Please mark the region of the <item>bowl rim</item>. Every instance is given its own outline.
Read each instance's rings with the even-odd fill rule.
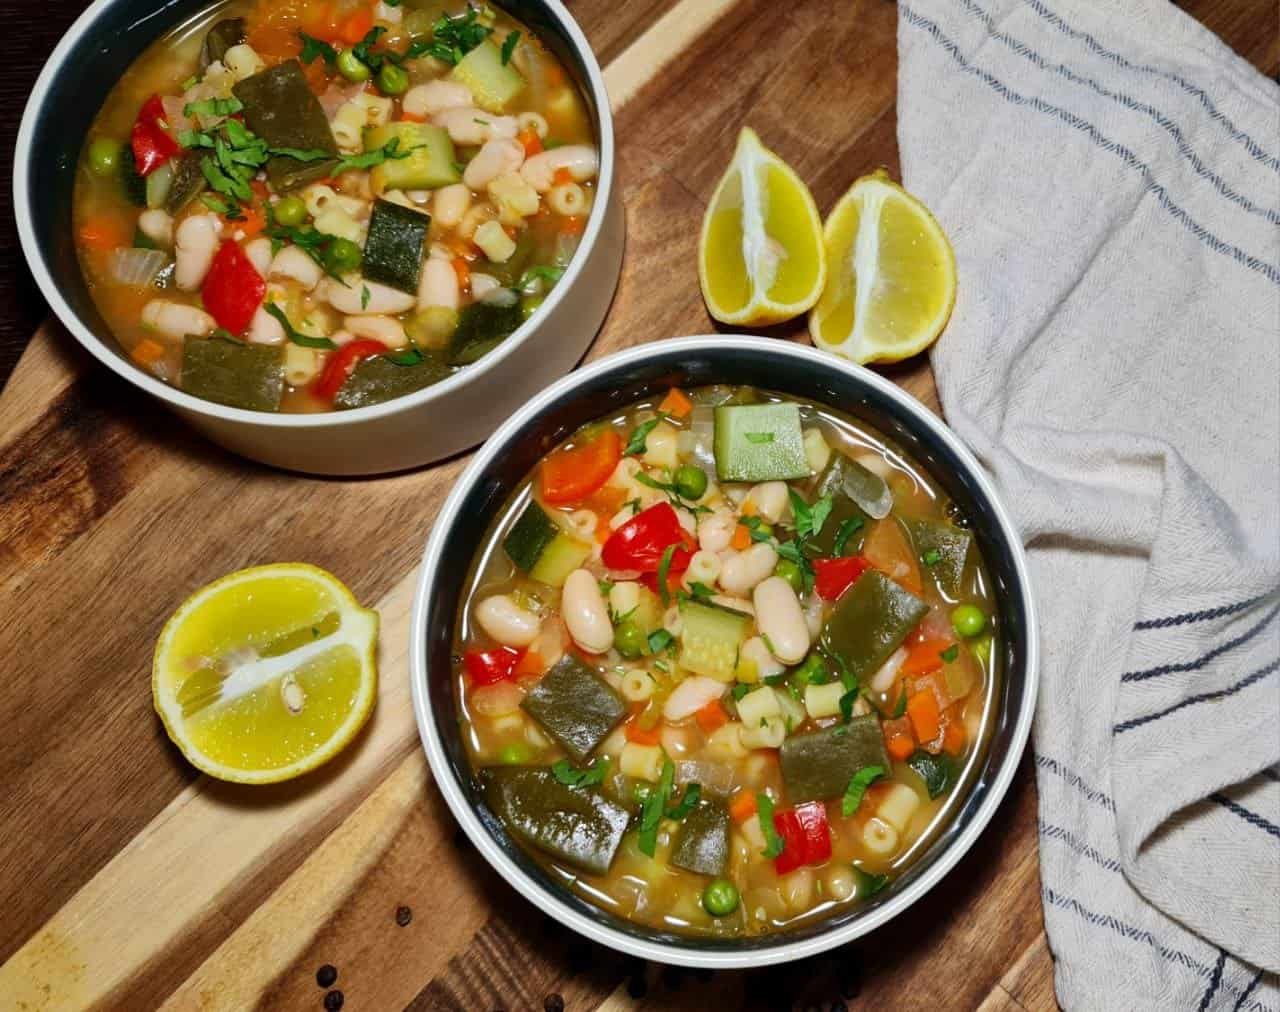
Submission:
[[[1039,684],[1039,632],[1026,557],[1016,527],[975,457],[945,423],[899,386],[868,369],[809,347],[776,339],[737,334],[709,334],[660,340],[605,356],[564,377],[525,404],[494,432],[459,476],[442,505],[425,546],[412,610],[409,648],[411,691],[419,732],[433,776],[452,813],[474,845],[500,876],[539,909],[593,941],[642,959],[697,968],[736,969],[781,963],[811,956],[849,942],[877,928],[916,902],[950,871],[983,832],[1003,800],[1019,766],[1029,735]],[[1009,750],[990,781],[986,796],[968,823],[917,879],[866,914],[839,928],[794,942],[781,932],[776,945],[737,952],[730,950],[711,951],[637,938],[586,917],[526,875],[489,834],[455,778],[429,704],[426,654],[428,605],[451,519],[487,465],[503,452],[508,441],[548,407],[573,394],[580,385],[602,373],[677,349],[693,355],[703,351],[748,350],[801,359],[878,390],[953,451],[988,501],[1010,548],[1027,622],[1025,692],[1014,723]]]
[[[524,344],[555,312],[583,271],[606,225],[605,219],[614,196],[615,154],[612,111],[602,71],[594,52],[579,25],[560,0],[539,0],[557,23],[585,71],[584,87],[594,101],[599,155],[596,196],[580,243],[562,278],[535,313],[523,322],[499,347],[443,381],[382,403],[348,410],[307,413],[262,412],[226,406],[191,395],[152,376],[134,365],[85,324],[64,298],[37,237],[30,209],[37,180],[30,171],[35,130],[54,80],[70,53],[92,30],[100,14],[108,8],[132,0],[95,0],[72,24],[47,59],[26,101],[15,144],[12,193],[20,247],[43,298],[66,329],[100,362],[132,384],[181,411],[208,416],[221,421],[276,429],[319,430],[363,423],[415,409],[479,382],[512,355],[518,354]],[[164,0],[151,0],[159,8]]]

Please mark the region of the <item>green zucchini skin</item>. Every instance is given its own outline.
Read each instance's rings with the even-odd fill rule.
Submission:
[[[730,817],[726,806],[715,799],[704,800],[684,817],[680,834],[669,859],[671,865],[696,873],[715,877],[725,874],[729,863],[730,829]]]
[[[888,771],[890,767],[879,720],[873,713],[854,717],[847,723],[811,732],[789,736],[784,740],[779,752],[781,772],[788,796],[794,802],[826,800],[842,795],[854,775],[867,766],[879,765]]]
[[[380,198],[374,202],[361,263],[363,276],[368,279],[411,294],[417,294],[427,234],[431,219],[428,215]]]
[[[205,179],[201,169],[199,156],[187,156],[176,160],[172,182],[165,203],[165,210],[171,215],[175,215],[180,211],[205,188]]]
[[[249,344],[217,338],[208,339],[188,336],[184,341],[180,383],[181,389],[198,397],[233,407],[270,412],[278,411],[284,383],[282,349],[277,346]]]
[[[592,669],[572,654],[566,653],[527,693],[520,706],[577,762],[587,759],[621,721],[627,712],[626,704],[620,695]]]
[[[335,396],[335,406],[341,409],[355,408],[384,402],[425,388],[451,375],[453,371],[437,358],[428,356],[413,366],[398,365],[380,355],[361,361]]]
[[[144,209],[147,205],[146,180],[137,171],[135,158],[131,145],[126,142],[121,147],[119,165],[119,174],[122,188],[125,198],[134,206]]]
[[[266,171],[272,186],[278,194],[328,176],[337,161],[339,153],[327,119],[315,95],[310,91],[298,61],[294,58],[243,79],[233,86],[232,93],[243,103],[246,125],[271,147],[322,151],[333,157],[306,163],[286,156],[274,156],[267,162]]]
[[[611,865],[631,818],[630,813],[593,789],[572,788],[560,783],[548,769],[543,767],[492,767],[482,771],[479,778],[489,807],[516,837],[572,867],[590,874],[605,874]]]
[[[458,326],[451,340],[448,362],[452,365],[462,365],[471,364],[496,347],[520,326],[524,317],[518,303],[511,306],[500,306],[482,302],[474,302],[461,311]]]
[[[972,538],[971,534],[960,529],[919,519],[904,519],[904,523],[922,566],[924,572],[932,574],[939,587],[948,597],[955,598],[959,596]],[[931,567],[923,557],[930,551],[936,551],[940,559]]]
[[[748,481],[789,480],[808,477],[809,469],[804,449],[799,409],[795,402],[742,405],[721,405],[714,410],[714,453],[718,477],[723,481]]]
[[[531,500],[503,541],[503,547],[507,555],[518,568],[527,573],[533,569],[541,555],[560,532],[559,528],[536,501]]]
[[[928,611],[928,605],[879,571],[871,570],[862,575],[840,598],[822,630],[821,641],[824,651],[839,657],[859,681],[875,672],[898,647]]]

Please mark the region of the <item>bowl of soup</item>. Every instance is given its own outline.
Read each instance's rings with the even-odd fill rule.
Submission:
[[[615,185],[611,117],[599,67],[576,23],[557,0],[522,0],[474,7],[461,0],[225,0],[143,4],[98,0],[61,40],[32,91],[16,145],[14,192],[20,235],[33,275],[58,317],[97,360],[167,404],[203,433],[238,453],[284,468],[324,474],[370,474],[418,466],[476,444],[532,394],[572,368],[589,345],[609,306],[620,268],[625,226]]]
[[[586,936],[642,958],[715,969],[797,959],[846,942],[885,922],[925,893],[971,846],[1004,796],[1027,738],[1037,687],[1037,633],[1026,567],[1018,535],[975,459],[937,417],[892,383],[866,369],[792,343],[715,334],[647,344],[590,364],[531,400],[493,435],[457,482],[427,543],[414,610],[410,651],[416,717],[434,776],[458,822],[486,859],[525,897]]]

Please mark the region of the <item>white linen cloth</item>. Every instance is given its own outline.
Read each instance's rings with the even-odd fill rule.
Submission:
[[[1043,637],[1042,682],[1033,737],[1039,792],[1042,895],[1059,1000],[1066,1009],[1280,1010],[1280,620],[1280,91],[1200,25],[1164,0],[902,0],[899,6],[899,136],[904,184],[932,208],[953,239],[959,267],[959,301],[932,358],[946,418],[989,468],[1028,545]]]

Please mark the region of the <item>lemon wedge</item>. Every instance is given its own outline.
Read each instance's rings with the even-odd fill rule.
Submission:
[[[815,345],[860,363],[900,361],[925,349],[938,337],[950,317],[956,294],[956,264],[951,244],[938,222],[922,203],[897,185],[882,170],[857,180],[834,208],[824,225],[825,251],[830,270],[825,290],[810,315],[809,328]]]
[[[699,275],[703,295],[711,315],[721,322],[739,325],[769,325],[794,318],[812,307],[822,291],[827,274],[819,216],[809,189],[784,161],[763,145],[753,130],[742,128],[731,163],[715,191],[704,216],[699,248]]]
[[[377,612],[360,607],[348,588],[329,572],[307,564],[276,564],[236,571],[204,587],[187,599],[164,626],[155,650],[152,685],[155,708],[172,740],[195,767],[218,779],[244,783],[270,783],[297,777],[330,759],[354,738],[373,710],[377,684],[375,649],[379,624]]]

